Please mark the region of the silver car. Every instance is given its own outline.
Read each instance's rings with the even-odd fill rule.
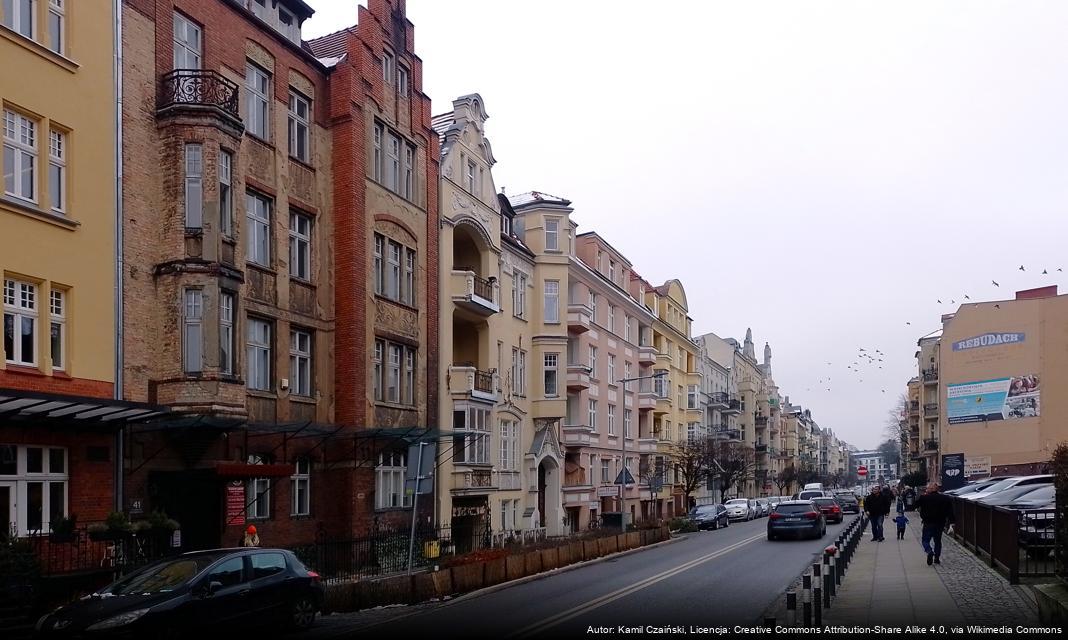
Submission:
[[[756,498],[755,501],[760,509],[759,513],[759,517],[764,517],[769,515],[771,511],[772,506],[768,498]]]
[[[756,516],[755,505],[754,501],[744,498],[737,498],[726,501],[723,505],[727,508],[729,520],[753,520]]]

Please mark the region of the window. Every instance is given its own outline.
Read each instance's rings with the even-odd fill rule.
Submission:
[[[36,122],[13,111],[4,110],[3,170],[5,194],[36,203],[36,164],[37,160],[36,141]]]
[[[615,332],[615,315],[616,309],[614,305],[609,304],[608,309],[607,325],[607,329],[612,332]]]
[[[513,267],[512,286],[512,295],[513,315],[518,318],[525,318],[525,298],[527,282],[527,278],[526,274]]]
[[[608,382],[614,385],[617,381],[616,374],[616,356],[613,354],[608,354]]]
[[[270,267],[270,225],[271,203],[269,199],[263,196],[250,192],[246,196],[246,210],[248,226],[247,233],[248,239],[247,246],[249,262],[266,267]]]
[[[292,502],[291,511],[291,515],[301,516],[310,514],[310,479],[311,461],[306,458],[300,458],[295,461],[295,466],[294,473],[291,477],[291,496]]]
[[[667,374],[667,370],[656,370],[654,373],[654,390],[658,398],[669,398],[669,383]]]
[[[624,379],[630,380],[632,376],[632,367],[631,362],[625,360],[624,367]]]
[[[502,419],[500,423],[500,435],[501,439],[500,456],[500,469],[507,471],[518,471],[519,445],[519,423],[512,420]]]
[[[0,475],[9,486],[11,503],[0,505],[3,513],[12,515],[11,521],[4,523],[6,534],[9,526],[16,535],[23,536],[50,531],[53,522],[67,516],[67,450],[62,448],[47,448],[42,446],[0,445]],[[15,508],[14,512],[7,511],[12,504]]]
[[[677,402],[679,407],[682,407],[685,400],[685,394],[683,385],[677,385]]]
[[[411,145],[404,145],[404,158],[403,179],[399,193],[407,199],[412,200],[414,192],[414,166],[415,148]]]
[[[404,403],[410,405],[414,405],[415,377],[416,364],[415,359],[415,351],[409,348],[405,350],[405,362],[403,390]]]
[[[548,251],[558,251],[559,249],[558,243],[559,235],[559,219],[553,218],[546,218],[544,231],[545,235],[545,249]]]
[[[597,428],[596,422],[597,414],[597,401],[589,398],[588,403],[588,420],[590,429],[595,433]]]
[[[544,354],[544,395],[548,397],[554,397],[558,395],[558,364],[559,354],[553,353]]]
[[[394,66],[395,64],[393,55],[387,51],[382,54],[381,63],[382,63],[383,79],[387,86],[392,82],[394,73]]]
[[[401,364],[403,349],[400,345],[390,343],[387,346],[387,353],[386,400],[395,403],[400,401]]]
[[[289,272],[291,276],[307,281],[311,281],[310,249],[311,245],[311,229],[312,221],[310,216],[300,213],[290,212]]]
[[[607,425],[608,435],[612,436],[616,435],[615,423],[615,419],[616,407],[612,404],[607,405],[608,412]]]
[[[49,178],[50,198],[52,211],[63,215],[66,209],[66,134],[53,129],[50,133],[49,156]]]
[[[384,370],[383,363],[384,358],[385,342],[381,340],[376,340],[373,356],[373,396],[375,401],[382,401],[384,398],[382,383]]]
[[[526,381],[525,377],[526,371],[526,367],[525,363],[526,357],[526,352],[513,347],[512,352],[512,364],[511,377],[513,385],[513,393],[519,396],[526,396]]]
[[[477,407],[467,407],[454,410],[453,415],[454,440],[453,445],[454,461],[462,463],[477,463],[486,464],[490,463],[490,410]]]
[[[555,324],[560,322],[559,315],[559,281],[547,280],[544,284],[544,291],[543,310],[545,323],[550,324]]]
[[[624,438],[631,438],[631,432],[632,410],[628,409],[623,409],[623,416]]]
[[[249,318],[247,332],[247,355],[248,371],[247,386],[251,389],[265,391],[271,391],[271,338],[272,328],[269,322],[254,318]]]
[[[310,157],[310,100],[299,93],[291,92],[289,98],[288,128],[289,154],[293,157],[303,162],[308,162]]]
[[[299,46],[301,44],[300,29],[299,25],[293,13],[290,12],[281,6],[278,5],[280,30],[286,37]]]
[[[392,241],[388,242],[386,283],[386,297],[399,301],[401,298],[401,263],[403,250],[400,244]]]
[[[697,437],[697,433],[698,423],[689,423],[687,426],[686,442],[690,444],[694,443]]]
[[[202,146],[198,144],[185,144],[184,149],[185,187],[184,192],[185,225],[187,229],[198,229],[202,227],[203,204],[203,169]]]
[[[293,329],[290,333],[290,389],[293,394],[306,397],[312,397],[312,334],[306,330]]]
[[[402,292],[402,301],[414,306],[416,297],[415,292],[415,276],[416,252],[406,247],[405,253],[404,282]]]
[[[609,270],[608,277],[611,282],[616,283],[617,275],[617,266],[615,261],[609,260]]]
[[[374,243],[373,266],[376,294],[409,305],[414,305],[416,300],[416,251],[401,244],[387,239],[380,234],[375,234]]]
[[[229,237],[233,237],[233,200],[232,177],[233,157],[231,153],[226,151],[221,151],[219,157],[219,165],[218,169],[219,177],[220,219],[220,230],[223,235]]]
[[[383,260],[385,249],[385,237],[375,233],[374,240],[373,269],[375,294],[380,295],[384,294],[384,265]]]
[[[175,12],[173,23],[173,69],[178,70],[182,69],[195,70],[201,69],[202,53],[202,32],[200,27],[181,14]]]
[[[385,177],[385,185],[390,191],[399,192],[398,182],[400,178],[400,158],[401,140],[395,133],[389,132],[386,138],[386,164],[384,173]]]
[[[610,484],[612,480],[611,475],[611,460],[607,458],[602,458],[600,462],[601,462],[601,484]]]
[[[375,486],[376,504],[376,509],[389,509],[411,507],[411,498],[405,490],[406,454],[402,452],[384,452],[379,454],[378,465],[376,469],[376,482]]]
[[[200,373],[203,369],[203,325],[203,291],[199,289],[185,289],[184,294],[183,331],[183,370],[187,373]]]
[[[251,556],[252,574],[251,579],[255,580],[277,574],[286,570],[286,563],[285,556],[280,553],[258,553]]]
[[[598,315],[597,312],[597,306],[598,298],[597,294],[591,291],[589,294],[589,306],[591,310],[591,319],[593,322],[597,322]]]
[[[375,347],[372,359],[373,363],[373,388],[375,401],[382,401],[414,405],[415,389],[416,350],[411,347],[379,339],[375,343]]]
[[[234,328],[234,293],[224,292],[220,294],[220,373],[230,375],[234,374],[234,339],[235,335]]]
[[[26,38],[33,39],[35,30],[34,18],[36,9],[34,0],[3,0],[3,24]]]
[[[592,345],[589,345],[588,362],[590,369],[590,375],[594,378],[598,378],[597,367],[597,356],[598,348]]]
[[[477,195],[476,169],[476,165],[474,161],[470,160],[466,164],[465,181],[467,191],[473,195]]]
[[[383,155],[382,148],[384,128],[381,124],[375,123],[373,131],[373,165],[372,170],[374,179],[379,182],[383,182],[382,169],[383,171]]]
[[[253,478],[246,481],[246,500],[247,504],[246,517],[250,519],[266,519],[270,517],[270,479],[265,477]],[[248,456],[248,463],[254,465],[268,464],[268,457],[254,454]]]
[[[625,321],[625,332],[624,337],[627,342],[632,342],[632,322],[633,318],[626,316]]]
[[[264,140],[270,140],[270,113],[269,108],[270,76],[266,71],[252,64],[248,64],[246,73],[247,107],[247,117],[246,121],[248,132]]]
[[[53,288],[50,293],[50,321],[51,325],[50,344],[50,350],[53,370],[64,370],[65,364],[65,292]]]
[[[397,89],[401,96],[407,96],[409,92],[409,73],[407,68],[402,65],[397,65]]]
[[[36,356],[37,336],[37,286],[29,283],[5,279],[3,290],[3,307],[4,347],[6,362],[18,365],[35,366],[37,362]]]

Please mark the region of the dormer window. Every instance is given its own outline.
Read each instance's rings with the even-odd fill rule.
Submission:
[[[382,59],[383,82],[388,86],[392,83],[393,79],[395,62],[394,57],[389,51],[383,53],[381,61]]]
[[[468,160],[466,165],[465,182],[468,192],[473,195],[477,195],[476,188],[476,166],[474,161]]]
[[[511,229],[512,223],[511,219],[506,215],[501,215],[501,234],[509,237],[513,234]]]
[[[279,24],[279,30],[289,39],[296,44],[300,44],[301,39],[300,34],[300,27],[296,16],[288,10],[279,5],[279,12],[278,16]]]

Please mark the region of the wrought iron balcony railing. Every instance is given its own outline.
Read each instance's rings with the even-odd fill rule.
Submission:
[[[159,110],[175,106],[193,106],[214,107],[222,110],[235,118],[240,118],[238,86],[215,71],[180,69],[168,73],[162,76],[159,103]]]

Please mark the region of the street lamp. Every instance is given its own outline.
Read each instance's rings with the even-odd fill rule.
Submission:
[[[621,530],[624,534],[627,529],[626,505],[625,501],[627,484],[626,482],[629,471],[627,466],[626,457],[626,449],[627,429],[625,423],[621,439],[622,445],[622,454],[621,465],[622,469],[620,473],[621,484],[620,493],[620,505],[621,509],[620,514]],[[624,402],[624,411],[626,411],[626,404],[627,382],[638,381],[649,379],[660,379],[668,375],[668,371],[661,371],[652,375],[626,378],[615,381],[622,385],[622,389]],[[638,427],[640,435],[640,416]]]

